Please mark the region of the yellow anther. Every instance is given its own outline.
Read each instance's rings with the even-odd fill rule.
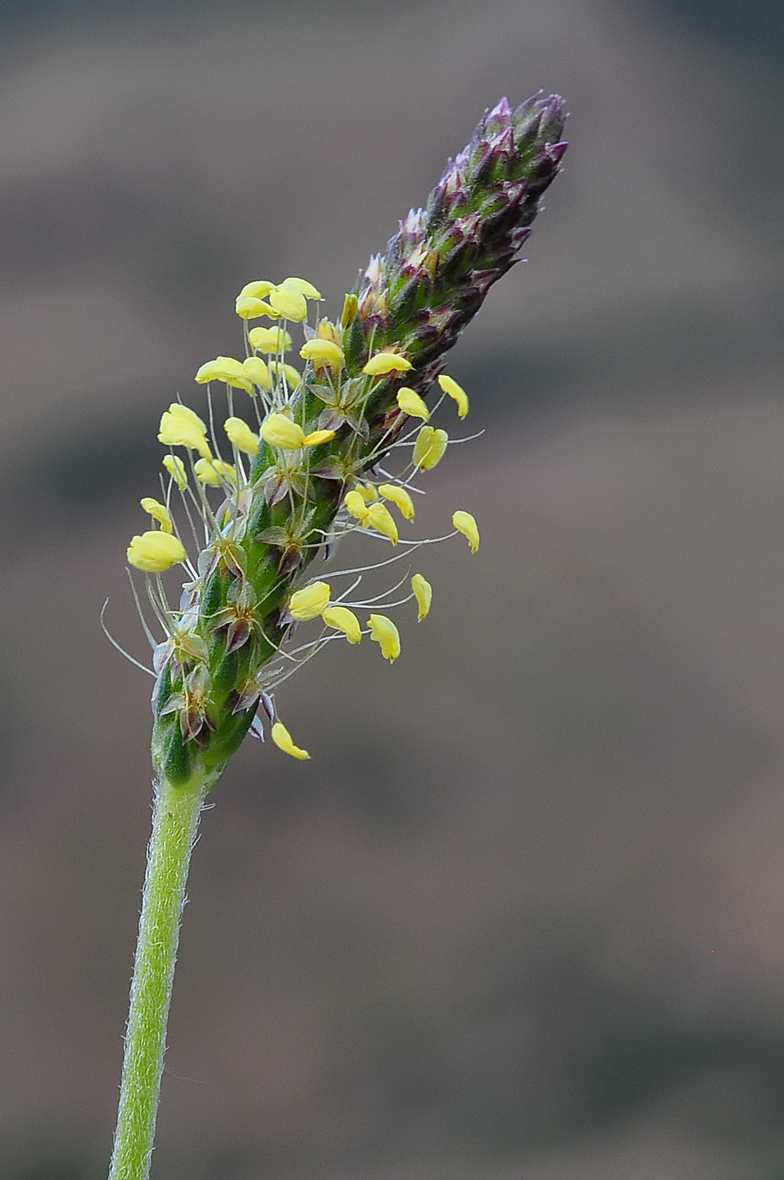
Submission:
[[[443,456],[447,448],[448,436],[444,430],[437,429],[425,424],[419,431],[413,450],[413,459],[415,466],[425,471],[434,468]]]
[[[255,327],[248,332],[248,339],[252,347],[266,354],[277,354],[292,348],[292,339],[289,333],[278,327],[271,328],[265,327]]]
[[[229,439],[238,450],[253,456],[257,455],[259,444],[259,438],[241,418],[231,417],[224,422],[224,428]]]
[[[393,372],[406,372],[413,368],[413,364],[399,353],[388,351],[380,351],[370,358],[363,368],[363,373],[372,376],[386,375]]]
[[[361,640],[361,626],[355,614],[349,609],[339,605],[329,607],[322,612],[322,618],[325,624],[344,633],[349,643],[358,644]]]
[[[344,501],[345,506],[349,513],[357,519],[364,523],[367,517],[367,506],[361,490],[353,489],[346,494]]]
[[[340,370],[345,360],[343,349],[337,344],[327,339],[313,338],[305,343],[300,351],[301,358],[312,360],[316,367],[328,367]]]
[[[368,484],[356,483],[356,489],[365,501],[368,503],[372,502],[378,498],[378,492],[373,484]]]
[[[469,545],[472,553],[476,553],[479,549],[480,541],[478,527],[475,519],[472,514],[458,509],[453,515],[452,519],[454,527],[468,539]]]
[[[296,277],[287,277],[280,286],[293,288],[309,299],[315,301],[319,301],[324,298],[319,291],[309,281]]]
[[[410,416],[421,419],[426,422],[430,419],[430,411],[421,397],[412,389],[408,387],[402,387],[398,392],[396,396],[397,403],[400,409]]]
[[[239,296],[235,302],[235,310],[237,315],[246,320],[256,319],[269,314],[269,305],[261,299],[247,296]]]
[[[261,315],[264,315],[274,320],[277,320],[281,318],[281,313],[272,306],[269,301],[258,300],[257,316],[250,318],[256,318]]]
[[[316,334],[316,338],[330,341],[340,346],[342,339],[342,332],[340,332],[334,323],[327,318],[322,318],[317,325]]]
[[[284,376],[290,388],[294,389],[298,386],[301,380],[301,375],[297,369],[288,364],[281,364],[278,361],[272,360],[269,365],[271,372],[278,377]]]
[[[401,649],[399,633],[395,625],[386,615],[371,614],[368,619],[370,630],[371,639],[379,643],[383,656],[391,662],[399,657]]]
[[[302,448],[305,444],[305,434],[301,426],[282,414],[275,413],[268,416],[262,424],[260,430],[261,437],[270,444],[284,450],[292,450]]]
[[[356,294],[347,294],[344,299],[344,303],[341,318],[341,324],[344,329],[348,328],[356,318],[358,311],[358,299]]]
[[[332,440],[335,436],[335,430],[318,430],[312,432],[305,436],[303,444],[306,447],[313,447],[321,445]]]
[[[278,721],[273,724],[271,731],[271,736],[274,743],[285,753],[299,760],[306,760],[310,759],[309,753],[305,750],[295,745],[289,732],[283,724]]]
[[[367,527],[371,527],[389,539],[394,546],[398,543],[399,537],[397,526],[388,509],[379,500],[367,507],[363,524]]]
[[[187,473],[184,464],[180,458],[171,454],[165,456],[162,462],[164,467],[180,489],[184,491],[187,486]]]
[[[150,515],[155,520],[159,522],[162,532],[169,534],[173,534],[173,523],[171,515],[167,507],[152,497],[144,497],[140,502],[142,509]]]
[[[221,356],[201,366],[195,376],[196,383],[205,384],[215,380],[223,381],[233,387],[242,389],[249,393],[253,393],[252,385],[242,363],[234,358]]]
[[[200,366],[195,375],[195,379],[197,383],[206,384],[213,380],[220,380],[217,362],[214,360]]]
[[[301,322],[307,319],[307,305],[305,297],[295,286],[289,286],[284,283],[273,288],[269,294],[269,302],[273,309],[281,316],[295,322]]]
[[[193,411],[179,403],[172,403],[167,411],[163,413],[160,424],[158,441],[169,446],[185,446],[197,451],[206,459],[211,459],[211,452],[206,440],[206,425]]]
[[[258,386],[267,391],[271,391],[273,387],[273,382],[272,377],[268,368],[264,361],[258,357],[253,356],[245,359],[242,365],[243,370],[254,386]],[[247,390],[252,396],[255,395],[255,389]]]
[[[424,620],[430,612],[432,601],[432,586],[422,575],[418,573],[412,576],[411,583],[412,588],[418,607],[418,621]]]
[[[179,540],[172,534],[155,530],[133,537],[127,551],[127,560],[135,567],[146,572],[163,572],[175,564],[186,559],[187,553]]]
[[[331,587],[327,582],[317,581],[307,586],[294,592],[289,600],[288,609],[292,617],[298,621],[307,621],[318,617],[328,607],[331,594]]]
[[[238,299],[245,298],[265,299],[275,285],[272,281],[263,280],[251,281],[243,287],[238,296]]]
[[[438,377],[438,382],[443,392],[455,400],[457,404],[458,416],[462,419],[466,417],[469,411],[469,403],[468,396],[460,385],[452,378],[447,375],[443,374]]]
[[[395,503],[406,520],[413,520],[415,517],[415,508],[413,500],[408,491],[403,488],[396,485],[388,484],[381,484],[378,489],[379,493],[385,498]]]
[[[194,464],[194,473],[199,481],[210,486],[222,486],[224,482],[236,483],[236,472],[234,466],[217,458],[212,460],[200,459]]]

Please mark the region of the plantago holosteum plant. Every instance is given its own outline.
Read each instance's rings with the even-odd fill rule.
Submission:
[[[483,117],[467,147],[449,165],[423,209],[409,212],[384,254],[373,257],[334,321],[319,316],[320,292],[306,279],[250,282],[237,297],[236,310],[244,326],[244,358],[218,357],[200,366],[195,380],[209,389],[205,417],[175,401],[162,416],[158,438],[165,446],[161,497],[141,501],[156,526],[131,539],[127,560],[145,575],[147,598],[164,638],[159,643],[144,624],[153,649],[155,806],[132,988],[111,1180],[146,1180],[149,1173],[176,951],[189,861],[203,802],[248,732],[262,736],[266,719],[275,745],[296,759],[309,758],[276,715],[275,690],[290,674],[335,638],[358,644],[367,636],[391,663],[401,654],[399,629],[386,612],[400,604],[400,580],[383,596],[364,600],[359,588],[368,565],[311,577],[307,571],[316,554],[330,555],[338,539],[350,531],[368,535],[395,550],[375,566],[413,559],[430,540],[409,537],[419,479],[437,465],[449,445],[448,433],[429,424],[428,394],[454,400],[459,419],[468,413],[468,395],[443,369],[446,353],[481,305],[491,285],[514,264],[564,152],[562,99],[539,94],[513,110],[505,98]],[[403,601],[414,600],[420,622],[431,610],[432,586],[408,561]],[[476,553],[480,537],[473,515],[459,507],[451,521]],[[172,606],[161,575],[178,564],[186,571],[180,599]],[[224,386],[229,414],[219,416],[212,395],[215,386]],[[287,359],[295,349],[305,366],[294,368]]]

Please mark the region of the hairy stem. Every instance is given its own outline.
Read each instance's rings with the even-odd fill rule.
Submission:
[[[218,776],[214,773],[195,775],[186,783],[175,786],[163,780],[157,787],[130,1001],[118,1116],[109,1180],[148,1180],[164,1059],[166,1030],[189,864],[204,798]]]

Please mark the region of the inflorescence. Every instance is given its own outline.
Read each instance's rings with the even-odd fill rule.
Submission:
[[[386,611],[413,599],[420,622],[431,609],[432,587],[420,572],[409,573],[385,594],[365,599],[358,592],[365,572],[410,554],[432,541],[400,535],[414,519],[418,477],[438,464],[451,440],[429,420],[443,399],[452,399],[461,420],[468,413],[468,396],[443,370],[445,354],[478,310],[492,284],[513,266],[565,151],[563,100],[537,94],[513,110],[505,99],[485,114],[467,147],[452,161],[423,209],[409,212],[384,254],[372,257],[335,321],[308,312],[322,295],[304,278],[250,282],[237,296],[236,311],[244,325],[244,360],[220,356],[200,367],[195,381],[208,387],[208,422],[177,401],[162,416],[158,438],[166,447],[161,497],[141,500],[156,526],[132,539],[127,560],[145,573],[149,601],[166,638],[159,644],[153,637],[153,760],[157,775],[176,785],[205,774],[217,777],[248,731],[263,736],[259,710],[270,719],[274,743],[295,758],[308,758],[275,715],[273,691],[298,667],[336,637],[355,645],[367,634],[391,663],[401,654],[398,629]],[[307,578],[306,569],[319,551],[328,556],[346,533],[362,533],[389,543],[399,551],[374,565],[329,572],[329,581]],[[169,604],[161,575],[179,562],[188,573],[177,609]],[[476,553],[480,537],[473,515],[460,508],[451,519]],[[212,395],[213,383],[226,389],[228,416],[218,426]],[[310,640],[292,643],[296,625],[318,619],[322,628]],[[301,370],[289,364],[294,325],[302,325]],[[433,408],[424,400],[435,386],[441,395]],[[235,408],[239,396],[253,423]],[[180,511],[176,521],[171,501],[179,496]]]

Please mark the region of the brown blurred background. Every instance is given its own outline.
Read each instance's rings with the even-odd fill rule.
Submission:
[[[570,150],[520,266],[494,290],[449,367],[472,394],[471,426],[487,432],[432,473],[421,530],[436,534],[455,506],[476,511],[484,541],[476,559],[457,541],[427,553],[437,604],[426,626],[402,623],[404,655],[391,669],[370,645],[334,647],[278,695],[285,721],[314,757],[305,765],[252,742],[236,758],[202,824],[181,948],[153,1177],[166,1180],[783,1180],[784,1170],[784,413],[781,374],[784,11],[779,0],[419,0],[214,4],[7,0],[0,4],[0,332],[3,342],[2,531],[0,878],[0,1175],[5,1180],[100,1180],[108,1158],[149,815],[149,682],[110,648],[98,625],[106,595],[110,629],[141,658],[145,649],[124,575],[124,545],[144,521],[137,499],[157,489],[157,417],[178,391],[197,406],[196,365],[240,345],[232,298],[248,279],[301,274],[318,284],[335,314],[360,265],[385,242],[502,92],[516,103],[541,86],[568,97]]]

